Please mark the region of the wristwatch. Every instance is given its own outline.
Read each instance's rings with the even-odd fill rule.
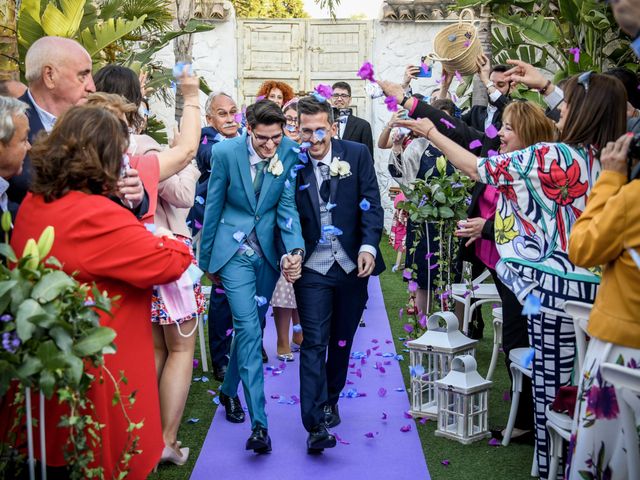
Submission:
[[[304,250],[300,248],[294,248],[290,253],[290,255],[300,255],[298,256],[304,257]]]
[[[493,87],[494,89],[495,87],[494,83],[493,81],[489,81],[486,85],[485,83],[486,88],[488,89]]]

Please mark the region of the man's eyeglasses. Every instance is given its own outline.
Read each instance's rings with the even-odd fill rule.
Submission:
[[[585,92],[588,92],[591,75],[592,75],[593,71],[589,71],[582,73],[578,78],[577,83],[583,86],[585,90]]]
[[[326,129],[320,128],[314,131],[309,129],[304,129],[300,131],[300,136],[302,140],[307,141],[314,135],[318,141],[322,141],[326,137],[327,133]]]
[[[296,125],[298,124],[298,120],[297,117],[293,117],[287,116],[285,118],[287,124]]]
[[[343,99],[345,100],[351,97],[351,95],[347,94],[332,93],[332,98],[337,99]]]
[[[283,135],[282,133],[279,134],[271,137],[267,136],[260,135],[255,133],[252,133],[256,142],[258,145],[262,145],[266,144],[270,141],[277,145],[278,144],[282,141]]]

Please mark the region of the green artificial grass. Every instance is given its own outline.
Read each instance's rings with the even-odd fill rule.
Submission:
[[[533,457],[533,446],[513,444],[506,447],[496,447],[488,445],[488,440],[482,440],[470,445],[466,445],[434,435],[436,425],[434,421],[428,421],[425,425],[415,422],[422,444],[430,475],[433,480],[452,479],[494,480],[499,479],[521,480],[530,479],[530,470]],[[189,478],[203,444],[217,406],[213,402],[214,397],[208,390],[218,393],[220,384],[213,379],[211,372],[203,373],[201,365],[194,369],[193,378],[207,376],[208,382],[192,382],[178,438],[191,449],[189,460],[184,466],[160,465],[158,471],[147,478],[153,480],[185,480]],[[400,271],[393,274],[391,268],[395,261],[396,253],[388,243],[388,238],[384,236],[380,246],[388,268],[380,277],[386,307],[396,348],[400,354],[406,348],[398,338],[408,336],[403,329],[404,322],[398,316],[398,310],[406,304],[408,293]],[[504,358],[501,352],[495,372],[489,403],[489,423],[492,427],[506,425],[509,411],[510,403],[503,399],[504,392],[510,390],[510,383],[504,364]],[[493,335],[491,321],[491,305],[484,305],[483,312],[485,323],[484,339],[479,342],[476,355],[481,375],[486,375],[491,355]],[[410,392],[409,357],[404,351],[402,368],[406,389]],[[197,341],[195,358],[200,360],[199,343]],[[198,423],[187,423],[191,418],[198,419]],[[447,467],[441,463],[448,459]],[[211,478],[216,478],[214,471]],[[259,469],[255,475],[260,475]]]

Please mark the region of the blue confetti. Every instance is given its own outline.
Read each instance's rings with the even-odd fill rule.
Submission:
[[[401,355],[399,354],[395,356],[395,359],[398,361],[404,361],[404,357]]]
[[[242,243],[246,235],[244,232],[240,231],[236,231],[233,235],[233,237],[238,243]]]
[[[410,374],[413,377],[420,377],[424,375],[425,371],[424,367],[421,365],[416,365],[415,367],[413,366],[409,366]]]
[[[151,233],[155,233],[156,231],[156,226],[155,224],[151,224],[147,223],[148,224],[144,224],[145,228]]]
[[[301,185],[299,188],[300,191],[307,190],[305,189],[309,188],[310,184],[303,184],[305,185]]]
[[[301,150],[299,147],[294,146],[291,150],[295,153],[298,154],[302,151]]]
[[[326,207],[325,207],[327,211],[330,211],[338,205],[330,202],[328,202],[327,204],[326,202]]]
[[[292,218],[288,218],[285,225],[287,229],[291,230],[292,228],[292,224],[293,220]]]
[[[319,129],[314,132],[315,137],[319,140],[317,141],[322,141],[326,136],[326,130],[322,129]]]
[[[214,404],[219,405],[220,403],[220,401],[219,396],[215,396],[212,401],[213,401]]]
[[[306,141],[299,145],[302,150],[305,150],[311,147],[311,143],[307,141]]]
[[[203,197],[201,196],[196,196],[195,198],[195,202],[201,205],[204,205],[205,201]]]
[[[176,82],[172,80],[170,83],[170,88],[174,93],[175,94],[177,90],[177,86]]]
[[[406,390],[402,387],[398,387],[394,389],[396,392],[403,392]]]
[[[305,168],[305,166],[304,165],[296,164],[298,165],[294,165],[293,168],[294,171],[297,171]]]
[[[527,295],[522,311],[522,315],[530,317],[530,316],[539,314],[541,310],[541,299],[533,294],[531,293]]]
[[[185,70],[187,71],[189,75],[192,75],[193,73],[192,65],[188,63],[184,62],[177,62],[174,66],[172,70],[173,75],[176,79],[182,76],[182,75]]]
[[[291,184],[291,183],[287,178],[284,183],[285,188],[290,188]]]
[[[201,382],[206,383],[209,381],[208,377],[204,376],[202,376],[200,380]]]
[[[302,328],[300,324],[295,324],[297,325],[293,325],[292,330],[293,328],[293,332],[298,333],[302,332]]]
[[[395,354],[390,352],[387,352],[382,354],[382,357],[386,358],[390,358],[395,357]]]
[[[267,299],[265,297],[261,296],[255,296],[255,300],[257,304],[259,307],[263,306],[267,303]]]
[[[332,225],[326,225],[322,227],[322,231],[326,234],[334,235],[335,236],[339,236],[343,234],[343,231],[337,227],[336,227]]]
[[[306,153],[302,153],[302,152],[298,154],[298,159],[304,163],[305,164],[309,163],[308,162],[308,157]]]
[[[534,348],[529,348],[529,350],[523,359],[523,365],[521,365],[529,369],[532,367],[532,363],[535,355],[535,351]]]
[[[277,402],[279,404],[284,404],[288,403],[286,396],[280,395]]]
[[[325,102],[326,100],[326,98],[318,93],[316,92],[312,92],[311,95],[313,97],[319,102]]]
[[[363,198],[359,205],[360,209],[363,211],[367,211],[370,209],[371,205],[369,201],[365,198]]]
[[[297,174],[297,170],[293,169],[290,172],[290,177],[293,178],[291,179],[296,178]]]
[[[198,423],[199,422],[199,418],[189,418],[187,421],[187,423],[192,424]]]

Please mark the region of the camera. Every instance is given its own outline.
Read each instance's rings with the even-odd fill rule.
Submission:
[[[627,157],[629,172],[629,177],[630,181],[636,179],[640,178],[640,162],[634,169],[633,165],[636,161],[640,161],[640,133],[635,133],[628,150]]]

